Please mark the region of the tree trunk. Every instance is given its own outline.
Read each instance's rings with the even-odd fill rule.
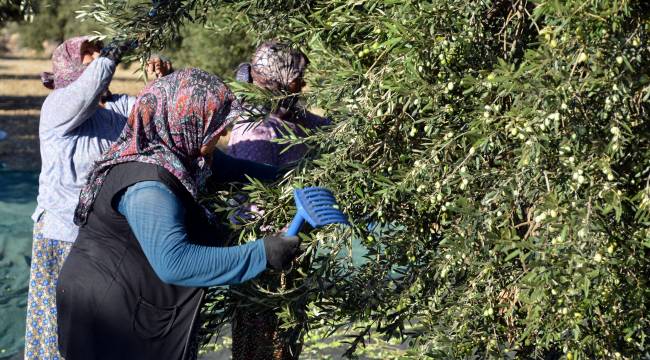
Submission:
[[[232,360],[298,360],[301,349],[301,344],[290,339],[289,333],[291,330],[285,331],[280,327],[281,323],[273,311],[268,311],[260,313],[250,310],[238,310],[232,322]]]

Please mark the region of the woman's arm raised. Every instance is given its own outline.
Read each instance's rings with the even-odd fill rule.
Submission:
[[[115,71],[115,61],[104,57],[99,57],[90,63],[81,76],[67,86],[53,91],[47,98],[42,107],[41,125],[50,128],[57,130],[62,135],[67,135],[91,117],[98,107],[98,100],[100,95],[108,86],[112,78]]]

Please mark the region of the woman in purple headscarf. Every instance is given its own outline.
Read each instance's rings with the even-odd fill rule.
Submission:
[[[228,233],[212,224],[205,210],[197,201],[197,195],[211,172],[227,171],[217,164],[210,165],[210,156],[218,140],[233,119],[230,109],[237,106],[234,96],[218,77],[197,69],[184,69],[155,81],[140,93],[126,127],[115,144],[97,161],[80,195],[74,222],[80,226],[79,234],[62,269],[57,287],[58,332],[61,352],[65,359],[190,359],[196,356],[195,331],[198,327],[197,317],[203,294],[203,287],[241,283],[253,278],[267,268],[280,269],[286,267],[297,253],[299,241],[297,237],[271,236],[239,246],[228,246]]]
[[[328,119],[320,117],[307,111],[298,105],[297,96],[305,85],[303,77],[308,61],[306,54],[283,43],[272,41],[259,46],[253,56],[251,62],[240,65],[237,71],[237,80],[252,83],[263,89],[287,96],[284,100],[280,101],[275,110],[254,109],[248,113],[261,113],[265,115],[262,121],[240,119],[231,133],[228,144],[228,154],[233,157],[282,167],[296,162],[305,156],[308,149],[304,144],[291,145],[281,144],[275,141],[291,134],[300,137],[308,136],[306,131],[314,131],[330,123]],[[251,359],[278,360],[294,358],[299,351],[294,344],[286,344],[280,338],[279,320],[272,311],[257,312],[242,308],[235,315],[233,323],[233,359]],[[263,212],[255,204],[245,205],[238,215],[245,219],[250,214]]]
[[[307,146],[300,144],[291,146],[277,143],[273,140],[285,137],[291,133],[302,138],[307,135],[304,130],[315,130],[330,123],[328,120],[307,111],[298,105],[297,96],[301,91],[305,84],[303,77],[306,68],[309,62],[305,54],[300,51],[282,43],[272,41],[264,43],[258,47],[252,58],[251,63],[241,64],[237,72],[237,80],[252,83],[257,86],[275,93],[288,95],[272,112],[271,109],[261,110],[266,115],[260,123],[253,120],[240,119],[233,129],[228,142],[228,154],[236,158],[249,160],[277,166],[283,166],[300,160],[307,151]]]
[[[53,72],[42,74],[43,85],[53,90],[46,99],[41,110],[39,132],[42,166],[39,181],[39,191],[36,209],[32,217],[35,222],[27,308],[25,359],[60,359],[57,348],[55,287],[60,269],[77,235],[78,228],[73,222],[73,215],[80,190],[93,163],[117,138],[123,128],[135,98],[125,95],[109,95],[104,98],[123,49],[116,46],[104,47],[86,35],[69,39],[55,49],[52,58]],[[163,62],[164,72],[168,70]]]

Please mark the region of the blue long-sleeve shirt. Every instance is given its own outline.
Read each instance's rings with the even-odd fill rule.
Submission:
[[[167,283],[182,286],[201,287],[242,283],[259,275],[266,267],[266,255],[263,240],[259,240],[238,246],[228,247],[211,247],[190,243],[184,222],[185,210],[181,202],[163,183],[155,181],[143,181],[129,187],[119,201],[118,210],[127,220],[147,259],[160,279]]]

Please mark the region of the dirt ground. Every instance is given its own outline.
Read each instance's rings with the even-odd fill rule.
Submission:
[[[6,132],[7,136],[4,140],[0,140],[0,167],[15,170],[40,170],[40,155],[38,137],[38,124],[42,103],[50,91],[41,84],[40,73],[44,71],[51,71],[51,63],[49,57],[26,51],[14,51],[0,53],[0,130]],[[144,84],[135,71],[136,66],[126,69],[120,65],[110,86],[112,93],[124,93],[136,96]]]

